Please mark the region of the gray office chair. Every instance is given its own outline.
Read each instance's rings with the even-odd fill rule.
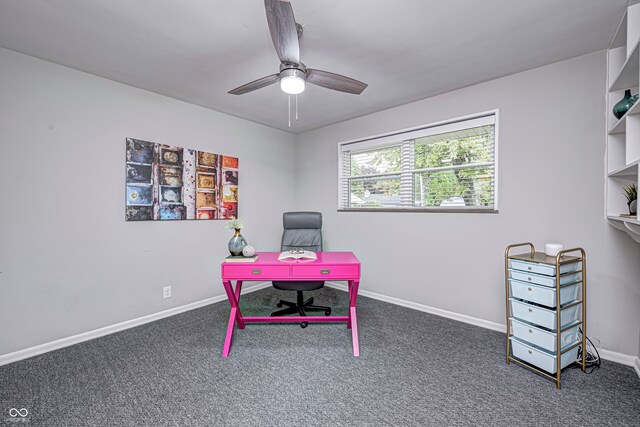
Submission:
[[[322,251],[322,214],[318,212],[288,212],[283,214],[283,224],[284,228],[281,245],[281,251],[286,251],[297,248],[315,252]],[[331,307],[313,305],[314,297],[304,301],[303,292],[322,288],[325,281],[273,281],[273,285],[276,289],[285,290],[293,290],[297,292],[297,299],[296,303],[281,300],[277,303],[277,307],[287,306],[287,308],[273,312],[270,316],[280,316],[290,314],[298,314],[306,317],[306,310],[315,310],[324,311],[327,316],[331,314]],[[301,327],[305,328],[309,322],[302,322]]]

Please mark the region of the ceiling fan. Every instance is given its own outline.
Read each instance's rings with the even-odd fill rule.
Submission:
[[[292,6],[288,1],[280,0],[265,0],[266,13],[269,29],[274,46],[281,63],[279,73],[267,76],[238,87],[228,92],[229,94],[240,95],[271,85],[279,81],[281,89],[288,94],[298,94],[304,91],[306,82],[337,91],[355,94],[360,94],[366,88],[367,84],[345,76],[325,71],[307,68],[300,60],[299,38],[302,33],[302,26],[295,22]]]

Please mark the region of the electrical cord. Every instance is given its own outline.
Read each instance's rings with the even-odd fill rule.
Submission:
[[[600,368],[601,363],[601,359],[598,351],[596,347],[590,339],[586,336],[586,353],[585,362],[586,368],[592,368],[584,372],[591,374],[596,368]],[[577,360],[580,364],[582,361],[582,346],[578,348]],[[582,334],[582,330],[580,327],[579,330],[580,334]]]

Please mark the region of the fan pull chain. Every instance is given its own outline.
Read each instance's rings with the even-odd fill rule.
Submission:
[[[290,95],[288,95],[288,126],[291,127],[291,108]]]
[[[295,119],[297,122],[298,118],[298,96],[296,93],[295,98]]]

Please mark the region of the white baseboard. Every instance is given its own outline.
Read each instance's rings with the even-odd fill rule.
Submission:
[[[470,316],[457,313],[429,306],[384,295],[360,289],[357,294],[360,295],[402,306],[420,311],[429,313],[485,328],[505,333],[506,329],[505,325]],[[326,282],[326,286],[347,292],[347,285],[330,282]]]
[[[226,300],[226,295],[221,295],[216,297],[210,298],[178,307],[112,325],[17,351],[0,356],[0,366],[79,343],[110,334],[138,326],[157,320],[202,307],[207,305]],[[388,296],[364,290],[359,290],[359,295],[424,312],[429,313],[489,329],[504,333],[506,329],[505,325],[466,315]],[[633,367],[640,378],[640,357],[633,356],[600,348],[599,352],[602,359],[608,360]],[[242,295],[272,286],[270,282],[261,282],[243,289]],[[346,292],[348,290],[346,285],[338,283],[326,282],[326,286]]]
[[[393,304],[402,306],[420,311],[429,313],[493,330],[506,333],[506,326],[498,323],[433,307],[384,295],[360,289],[357,294]],[[640,358],[633,356],[617,352],[604,349],[599,349],[600,358],[633,367],[640,378]],[[348,291],[347,285],[339,283],[330,282],[326,282],[326,286],[343,291]]]
[[[604,349],[599,349],[598,351],[601,358],[607,360],[619,363],[628,366],[635,367],[636,363],[638,359],[637,357],[617,352]],[[640,372],[638,374],[640,377]],[[638,368],[635,369],[638,371]]]
[[[103,336],[138,326],[164,318],[195,309],[214,303],[227,300],[226,294],[210,298],[145,316],[75,335],[6,354],[0,356],[0,366],[69,346]],[[242,294],[253,292],[271,286],[271,282],[262,282],[247,287],[242,290]]]

